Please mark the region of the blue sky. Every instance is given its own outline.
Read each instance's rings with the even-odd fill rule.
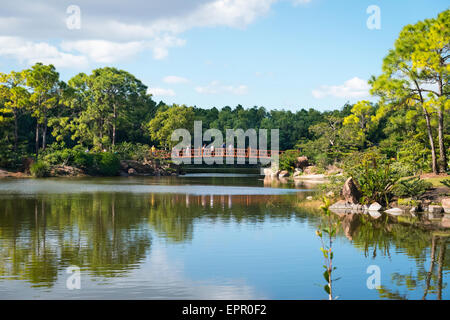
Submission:
[[[403,26],[427,18],[431,18],[449,7],[446,0],[398,0],[392,1],[366,0],[193,0],[187,4],[180,0],[152,1],[144,5],[142,1],[132,0],[125,6],[118,1],[78,1],[52,0],[43,1],[16,0],[0,13],[0,71],[5,72],[25,68],[37,61],[55,64],[65,81],[80,71],[87,72],[97,67],[114,66],[131,72],[149,86],[155,100],[197,106],[205,108],[237,105],[296,110],[309,107],[325,110],[341,107],[346,101],[354,102],[363,99],[368,99],[366,82],[369,77],[380,73],[382,59],[393,44]],[[68,4],[76,4],[80,9],[81,29],[68,30],[66,25]],[[365,23],[370,15],[366,11],[370,5],[378,5],[381,13],[381,30],[370,30]]]

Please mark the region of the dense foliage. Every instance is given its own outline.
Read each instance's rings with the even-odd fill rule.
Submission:
[[[184,128],[192,132],[194,120],[202,120],[204,130],[215,128],[225,133],[226,129],[280,129],[280,150],[292,150],[282,158],[281,168],[292,169],[296,154],[306,155],[311,162],[322,168],[336,163],[339,167],[356,152],[364,153],[368,150],[375,150],[391,161],[390,168],[405,177],[428,171],[446,172],[448,167],[450,135],[448,88],[450,35],[450,9],[433,18],[405,27],[384,60],[381,75],[371,78],[372,93],[380,98],[377,104],[365,100],[345,105],[339,110],[321,112],[311,108],[294,111],[279,109],[270,111],[258,106],[247,108],[242,106],[204,109],[179,105],[167,105],[163,102],[156,103],[148,92],[147,86],[129,72],[108,67],[93,70],[91,74],[79,73],[66,83],[60,79],[59,74],[53,66],[37,63],[28,69],[7,74],[0,73],[0,167],[19,169],[25,157],[34,157],[51,165],[71,163],[83,168],[95,168],[99,172],[113,172],[100,169],[101,164],[115,162],[99,158],[98,153],[113,152],[119,158],[130,158],[141,160],[147,157],[150,147],[171,148],[174,143],[170,138],[173,129]]]

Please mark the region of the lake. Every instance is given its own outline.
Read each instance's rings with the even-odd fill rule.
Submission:
[[[257,175],[233,174],[192,174],[180,177],[42,179],[22,179],[0,180],[0,299],[328,299],[323,287],[323,256],[320,250],[321,243],[315,233],[323,218],[320,210],[299,205],[315,191],[302,185],[286,184],[275,185],[265,182]],[[415,225],[406,219],[360,214],[342,226],[333,247],[335,272],[334,295],[342,299],[423,299],[449,299],[449,243],[446,237]],[[66,282],[74,274],[67,272],[72,265],[80,269],[80,289],[69,289]],[[375,268],[379,273],[381,286],[374,288],[366,285]]]

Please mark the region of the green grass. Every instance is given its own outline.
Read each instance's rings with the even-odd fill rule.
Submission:
[[[446,178],[442,177],[435,177],[431,178],[425,178],[424,180],[428,181],[428,182],[432,183],[433,187],[445,187],[440,181],[444,180]]]

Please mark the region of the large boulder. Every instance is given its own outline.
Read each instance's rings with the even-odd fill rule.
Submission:
[[[428,212],[432,213],[439,214],[442,212],[442,207],[437,205],[430,205],[428,208]]]
[[[368,208],[369,211],[379,211],[383,208],[382,207],[378,202],[375,202],[371,204]]]
[[[51,170],[50,175],[53,176],[59,177],[60,176],[72,176],[70,177],[83,176],[84,172],[80,169],[75,167],[62,165],[57,165],[59,166],[54,166]]]
[[[355,204],[359,203],[359,201],[361,197],[361,193],[358,186],[351,176],[350,178],[348,178],[344,184],[342,191],[342,194],[346,201],[350,203]]]
[[[307,175],[311,175],[316,173],[317,169],[317,167],[315,166],[308,166],[302,169],[304,174]]]
[[[450,213],[450,198],[444,198],[441,203],[444,211],[446,213]]]
[[[121,164],[121,169],[128,172],[130,169],[134,169],[136,175],[137,174],[150,174],[154,173],[155,169],[154,168],[151,164],[147,163],[143,163],[138,161],[132,160],[124,160],[126,161],[121,161],[120,166]]]
[[[309,166],[309,161],[307,157],[305,156],[300,156],[302,157],[298,157],[295,166],[296,164],[296,168],[298,168],[302,169],[302,170],[308,166]]]

